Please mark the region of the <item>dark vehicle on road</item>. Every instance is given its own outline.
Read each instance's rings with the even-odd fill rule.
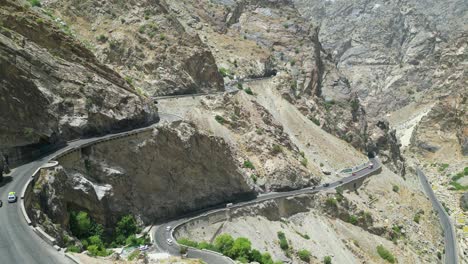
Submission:
[[[0,207],[2,207],[3,203],[1,199],[0,202]]]
[[[327,187],[331,184],[327,183],[326,183],[322,186]]]

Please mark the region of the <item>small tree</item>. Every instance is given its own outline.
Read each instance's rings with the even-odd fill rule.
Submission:
[[[280,231],[277,234],[278,238],[280,242],[280,245],[281,249],[286,250],[290,249],[289,248],[289,246],[286,238],[284,233]]]
[[[308,263],[309,261],[310,263],[310,258],[311,254],[308,250],[304,249],[303,249],[298,252],[298,254],[299,258],[303,261]]]
[[[130,237],[128,236],[133,235],[139,232],[139,229],[137,225],[136,221],[132,215],[127,215],[123,217],[122,217],[120,221],[117,224],[115,231],[117,236],[121,235],[125,237]]]
[[[329,256],[325,256],[324,259],[324,264],[331,264],[332,262],[332,258]]]
[[[236,259],[241,258],[248,258],[249,254],[251,250],[251,243],[248,239],[243,237],[240,237],[235,240],[233,245],[230,251],[229,252],[229,256]]]
[[[228,234],[223,234],[215,238],[214,246],[219,249],[219,251],[225,255],[229,255],[228,254],[232,248],[234,243],[234,239]]]
[[[70,215],[70,229],[73,234],[80,239],[88,237],[89,234],[92,226],[92,224],[91,220],[86,212],[81,211],[77,213],[77,212],[71,212]]]

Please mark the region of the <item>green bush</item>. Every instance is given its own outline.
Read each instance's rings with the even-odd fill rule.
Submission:
[[[74,245],[69,245],[71,246],[68,246],[66,251],[69,252],[77,253],[81,252],[80,248],[78,246]]]
[[[255,169],[255,168],[251,161],[249,160],[245,160],[243,164],[244,168]]]
[[[31,6],[36,7],[40,7],[42,6],[40,0],[28,0],[31,5]]]
[[[263,264],[275,264],[268,253],[262,254],[256,249],[252,249],[250,241],[246,238],[240,237],[234,240],[232,236],[228,234],[222,234],[217,236],[213,244],[206,242],[200,242],[200,243],[184,238],[178,240],[177,242],[182,245],[192,247],[220,252],[224,255],[243,263],[256,262]],[[187,250],[186,247],[181,247],[181,254],[185,254]]]
[[[311,254],[308,250],[304,249],[303,249],[299,251],[298,250],[298,255],[301,260],[308,263],[309,261],[310,263],[310,258]]]
[[[220,69],[219,67],[219,72],[222,76],[223,77],[230,77],[231,74],[230,73],[228,69],[221,67]]]
[[[377,251],[379,255],[382,259],[386,260],[391,263],[395,263],[395,258],[390,251],[389,251],[381,245],[377,246]]]
[[[259,263],[266,264],[272,264],[274,263],[270,254],[269,253],[265,253],[263,254],[262,255],[262,261]]]
[[[239,82],[238,84],[237,82],[237,87],[239,90],[243,90],[243,84]]]
[[[353,215],[349,215],[348,220],[348,222],[354,225],[357,225],[358,221],[358,218],[357,217]]]
[[[103,43],[107,41],[109,39],[104,35],[103,34],[99,35],[96,39],[98,39],[96,40]]]
[[[143,237],[137,238],[136,235],[131,235],[126,239],[125,244],[125,245],[130,246],[137,246],[146,244],[145,238]]]
[[[229,253],[233,246],[234,242],[234,240],[231,235],[227,234],[221,234],[220,236],[216,237],[214,244],[216,248],[218,248],[222,254],[226,255]]]
[[[320,126],[320,122],[317,118],[313,117],[311,117],[311,121],[318,126]]]
[[[253,175],[252,173],[251,178],[254,183],[257,183],[257,176],[254,174]]]
[[[287,250],[289,249],[289,246],[286,238],[284,233],[280,231],[277,234],[280,244],[281,249],[286,251]]]
[[[213,251],[218,252],[219,252],[219,249],[214,246],[214,245],[204,241],[203,241],[199,243],[198,242],[198,247],[196,248],[200,249],[204,249]]]
[[[421,214],[420,213],[416,213],[413,219],[414,221],[415,222],[419,224],[420,222]]]
[[[131,215],[125,215],[127,216],[123,216],[119,222],[117,222],[115,232],[117,236],[122,235],[126,237],[133,235],[140,232],[141,231],[138,227],[135,218]]]
[[[224,124],[226,121],[222,116],[218,115],[216,115],[215,118],[216,121],[221,124]]]
[[[132,261],[138,258],[140,254],[140,251],[138,250],[134,250],[133,252],[128,255],[127,259],[130,261]]]
[[[282,153],[283,151],[282,147],[280,145],[274,144],[273,143],[272,152],[274,154]]]
[[[86,248],[91,256],[100,256],[104,257],[109,255],[113,252],[112,251],[104,249],[106,248],[101,248],[96,245],[91,245]]]
[[[337,200],[335,198],[329,197],[331,198],[327,198],[326,201],[326,207],[331,208],[336,208],[337,206]]]
[[[357,98],[351,101],[351,106],[352,112],[356,112],[359,108],[360,106],[359,101]]]
[[[331,264],[332,262],[332,258],[329,256],[325,256],[324,259],[324,264]]]
[[[248,239],[243,237],[236,238],[231,249],[229,252],[229,256],[232,258],[237,259],[247,259],[251,250],[251,243]]]
[[[262,262],[262,256],[261,252],[255,249],[254,249],[250,252],[249,259],[253,262],[263,263]]]
[[[439,167],[438,171],[441,172],[445,171],[449,166],[449,164],[443,163],[445,164],[440,164]]]
[[[95,245],[96,246],[99,248],[103,248],[104,246],[104,244],[101,239],[100,236],[96,235],[95,235],[93,236],[92,236],[88,238],[89,246]]]
[[[395,185],[393,185],[392,190],[397,193],[399,192],[399,186]]]
[[[301,161],[301,165],[304,165],[302,166],[307,167],[308,162],[307,158],[303,158]]]
[[[247,88],[243,90],[247,93],[247,94],[252,95],[254,94],[252,90],[250,89],[252,88]]]
[[[178,239],[177,242],[178,244],[187,246],[197,248],[198,246],[198,242],[190,240],[186,238],[180,238],[182,239]]]
[[[90,231],[92,227],[92,222],[90,218],[87,213],[82,211],[78,212],[78,213],[74,211],[70,213],[70,229],[73,235],[80,239],[90,236]]]

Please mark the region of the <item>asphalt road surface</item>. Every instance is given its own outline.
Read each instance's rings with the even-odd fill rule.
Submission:
[[[453,225],[449,216],[442,205],[437,199],[431,187],[431,186],[423,172],[418,168],[416,170],[421,183],[423,187],[425,192],[438,214],[441,225],[444,231],[445,245],[445,263],[450,264],[457,264],[458,262],[457,244],[456,237]]]

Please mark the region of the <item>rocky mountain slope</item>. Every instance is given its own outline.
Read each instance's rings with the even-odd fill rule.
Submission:
[[[65,21],[73,33],[89,45],[99,59],[122,74],[144,92],[153,95],[191,93],[223,90],[222,83],[235,86],[238,79],[265,77],[280,73],[281,81],[277,87],[285,98],[297,105],[303,114],[321,126],[325,130],[349,142],[364,152],[369,151],[379,152],[394,171],[404,174],[404,164],[398,149],[394,147],[396,140],[389,127],[368,119],[367,115],[349,81],[338,69],[329,51],[323,49],[319,35],[318,25],[301,16],[292,1],[277,0],[273,1],[258,0],[228,1],[178,1],[166,0],[113,4],[109,1],[77,3],[70,1],[47,1],[44,7]]]
[[[115,1],[83,1],[69,0],[65,1],[47,1],[46,8],[51,10],[56,16],[63,18],[72,30],[71,32],[89,45],[101,62],[106,64],[123,75],[136,86],[149,95],[166,95],[217,91],[224,89],[224,82],[216,64],[211,51],[200,39],[198,35],[185,29],[164,0],[126,1],[115,3]]]
[[[58,169],[44,170],[34,185],[33,212],[34,220],[42,224],[61,241],[61,229],[56,229],[46,218],[66,229],[69,223],[69,213],[74,210],[86,210],[94,220],[106,227],[112,227],[122,215],[131,213],[142,223],[148,225],[185,213],[237,199],[247,198],[255,193],[249,185],[249,177],[242,172],[241,163],[223,140],[200,132],[191,124],[183,123],[174,123],[170,125],[158,127],[129,140],[125,138],[102,143],[82,149],[80,154],[58,159],[60,165]]]
[[[118,74],[99,62],[87,48],[64,32],[60,25],[48,17],[30,9],[29,5],[23,5],[15,1],[1,0],[0,5],[0,109],[1,113],[0,118],[0,148],[9,148],[40,143],[52,143],[59,140],[66,140],[85,135],[109,133],[113,131],[131,128],[147,124],[158,119],[155,106],[138,95],[137,91]]]
[[[417,190],[417,182],[405,182],[401,178],[385,168],[382,173],[373,176],[359,183],[359,187],[356,191],[352,186],[346,186],[335,193],[312,195],[305,195],[266,202],[245,208],[231,210],[228,214],[228,220],[220,221],[221,216],[216,216],[211,220],[205,219],[186,226],[177,232],[177,238],[190,238],[199,242],[204,241],[212,243],[219,234],[231,234],[234,238],[247,237],[252,243],[252,247],[264,252],[269,252],[275,260],[280,260],[287,263],[304,263],[299,257],[298,252],[305,249],[311,253],[310,263],[323,263],[324,256],[332,256],[332,263],[388,263],[377,254],[376,247],[382,245],[394,254],[399,263],[439,263],[438,255],[443,249],[442,239],[439,235],[438,220],[425,196]],[[288,247],[281,246],[278,236],[279,231],[285,234]],[[394,192],[392,185],[401,187],[398,192]]]
[[[225,230],[240,236],[254,237],[256,245],[282,259],[292,259],[267,238],[281,229],[287,233],[294,248],[306,247],[314,252],[314,262],[335,251],[338,262],[381,261],[375,251],[375,243],[381,243],[399,255],[398,260],[406,263],[437,262],[441,249],[438,225],[429,204],[418,190],[418,182],[412,170],[412,166],[424,166],[436,186],[443,190],[451,189],[450,179],[466,165],[467,145],[466,114],[467,4],[464,0],[450,0],[445,2],[408,0],[393,2],[374,0],[332,0],[156,0],[104,1],[44,0],[41,7],[5,0],[0,0],[0,69],[1,77],[0,110],[11,115],[1,115],[0,137],[2,148],[52,142],[141,126],[157,120],[156,105],[145,97],[217,92],[237,88],[238,92],[196,97],[157,100],[161,111],[179,115],[189,121],[158,127],[152,132],[135,138],[112,141],[83,149],[78,158],[60,160],[61,166],[43,173],[35,185],[34,220],[60,240],[67,231],[69,210],[84,210],[104,226],[111,227],[122,214],[130,212],[144,224],[258,193],[302,188],[340,179],[339,170],[365,163],[368,152],[375,152],[385,164],[384,172],[343,195],[327,194],[315,198],[303,211],[281,216],[286,224],[275,218],[242,216],[234,222],[243,228],[226,222]],[[463,193],[440,194],[453,214]],[[326,207],[328,197],[348,201],[331,209]],[[298,233],[313,232],[314,248]],[[199,230],[192,234],[204,239],[211,235]],[[363,223],[352,224],[351,217],[365,218]],[[255,224],[272,229],[250,230]],[[371,212],[372,222],[366,217]]]

